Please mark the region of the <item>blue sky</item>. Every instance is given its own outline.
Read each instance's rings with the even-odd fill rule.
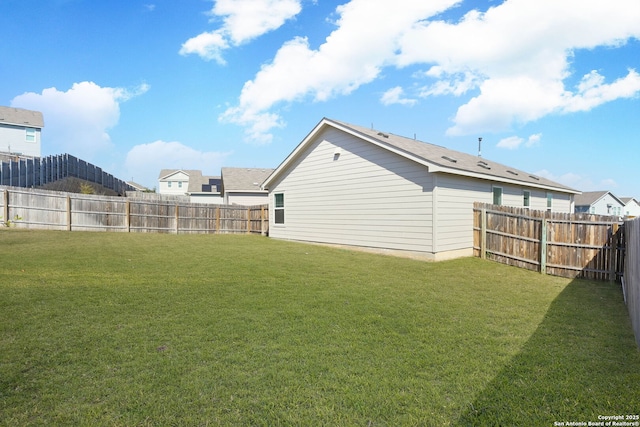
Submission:
[[[422,0],[353,0],[349,1],[291,0],[0,0],[0,104],[44,112],[43,155],[67,152],[94,163],[120,178],[155,187],[161,168],[201,169],[204,174],[218,175],[221,167],[276,167],[324,116],[402,135],[476,155],[481,136],[483,157],[558,181],[582,191],[609,190],[619,196],[640,197],[640,3],[636,0]]]

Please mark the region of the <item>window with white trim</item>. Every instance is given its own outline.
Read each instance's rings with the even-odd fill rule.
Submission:
[[[492,189],[493,195],[493,204],[496,205],[502,205],[502,197],[503,189],[500,187],[495,187],[495,185]]]
[[[523,206],[526,207],[530,207],[530,191],[526,190],[524,190],[523,193]]]
[[[547,204],[547,209],[549,212],[552,208],[552,206],[553,196],[551,192],[547,192],[546,194]]]
[[[275,224],[284,224],[284,193],[278,193],[274,195],[275,200],[274,201],[274,206]]]
[[[32,128],[25,128],[26,134],[25,133],[25,138],[26,142],[36,142],[36,129]]]

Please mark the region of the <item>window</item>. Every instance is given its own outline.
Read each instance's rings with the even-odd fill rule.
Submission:
[[[493,187],[493,204],[496,205],[502,205],[502,188],[500,187]]]
[[[279,194],[275,194],[275,224],[284,224],[284,194],[282,193],[277,193]]]
[[[178,184],[178,188],[182,188],[182,183],[183,185],[182,181],[179,181]]]
[[[526,190],[524,190],[523,193],[523,206],[525,207],[529,207],[530,205],[530,191]]]
[[[36,130],[33,128],[26,128],[26,142],[36,142]]]
[[[552,193],[548,192],[546,193],[547,203],[547,210],[551,210],[552,206],[552,202],[553,198]]]
[[[168,188],[171,188],[172,187],[172,183],[173,182],[169,181],[167,183]]]

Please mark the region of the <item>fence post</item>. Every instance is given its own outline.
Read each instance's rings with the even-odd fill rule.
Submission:
[[[480,245],[481,259],[486,259],[486,236],[487,220],[487,216],[486,207],[483,207],[481,211],[481,234],[480,241],[481,239]]]
[[[125,224],[126,230],[129,234],[130,233],[131,227],[130,205],[130,200],[128,199],[127,198],[125,205]]]
[[[6,222],[4,223],[8,223],[9,219],[9,193],[8,189],[5,189],[3,193],[4,195],[3,216],[2,220]]]
[[[175,233],[178,234],[179,228],[179,206],[177,203],[175,206]]]
[[[540,251],[540,274],[546,274],[547,249],[547,229],[548,223],[546,218],[541,218],[541,222]]]
[[[265,230],[264,226],[265,220],[265,210],[264,206],[261,206],[261,235],[264,236],[265,234]]]
[[[220,207],[216,207],[215,230],[216,233],[220,233]]]
[[[71,197],[67,195],[66,201],[67,219],[67,223],[66,228],[67,226],[67,231],[71,231],[72,229],[72,221],[71,202]]]
[[[248,207],[247,210],[247,234],[250,234],[251,232],[251,213],[252,211],[250,207]]]
[[[611,232],[611,237],[609,253],[610,253],[609,260],[610,265],[609,268],[609,281],[613,283],[616,279],[616,273],[617,267],[616,263],[617,259],[618,234],[619,224],[613,222]]]

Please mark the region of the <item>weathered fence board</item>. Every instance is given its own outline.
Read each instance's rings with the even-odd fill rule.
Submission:
[[[617,280],[622,275],[623,257],[623,249],[620,245],[623,233],[623,229],[616,218],[587,214],[566,214],[476,203],[474,207],[474,252],[476,256],[488,258],[503,263],[562,277],[579,277],[597,280]]]
[[[624,297],[630,316],[637,344],[640,348],[640,218],[630,221],[625,221],[625,243],[624,241],[626,259],[624,265],[624,272],[622,286]]]
[[[215,233],[220,234],[241,233],[266,234],[268,230],[268,210],[266,206],[235,206],[202,204],[165,200],[156,200],[90,195],[18,188],[14,187],[0,187],[2,208],[2,221],[11,220],[13,226],[24,228],[65,230],[173,233]]]

